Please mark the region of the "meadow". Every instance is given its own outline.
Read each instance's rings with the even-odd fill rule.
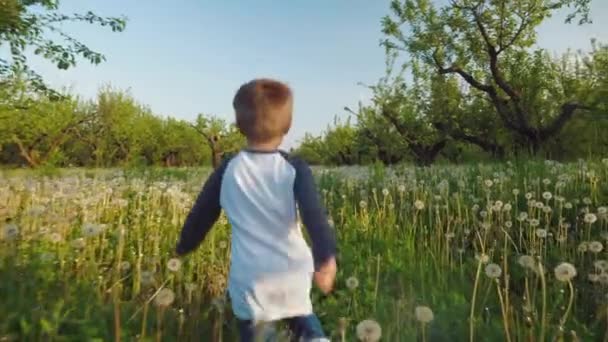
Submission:
[[[315,170],[320,194],[328,210],[339,242],[339,273],[335,292],[327,297],[313,291],[316,310],[333,341],[608,341],[608,259],[605,246],[608,240],[608,159],[572,162],[534,161],[471,165],[437,165],[426,168],[406,166],[387,168],[380,166]],[[209,170],[148,168],[140,170],[64,170],[51,172],[0,171],[0,341],[236,341],[235,323],[225,291],[230,249],[230,229],[223,216],[198,250],[182,260],[174,259],[172,253],[184,219]]]

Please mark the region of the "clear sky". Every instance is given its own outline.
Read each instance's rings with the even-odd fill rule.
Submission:
[[[95,26],[83,24],[67,24],[64,28],[92,48],[105,54],[108,60],[97,67],[82,62],[74,69],[62,72],[40,59],[32,59],[32,66],[56,87],[68,86],[75,93],[87,98],[94,98],[100,85],[109,84],[124,89],[129,89],[137,100],[149,106],[157,114],[192,120],[198,113],[214,114],[229,120],[233,119],[231,104],[232,97],[240,84],[255,77],[268,76],[287,81],[293,88],[296,96],[294,126],[286,141],[286,146],[292,146],[307,132],[320,133],[331,123],[335,115],[346,116],[342,108],[346,105],[355,107],[358,101],[369,97],[367,90],[357,83],[374,83],[384,72],[383,50],[379,46],[381,17],[387,13],[389,0],[252,0],[61,0],[61,10],[66,13],[92,11],[103,16],[125,15],[128,19],[126,32],[117,33]],[[543,26],[539,32],[540,46],[559,53],[569,48],[588,49],[592,37],[608,43],[608,4],[608,0],[593,0],[592,13],[595,24],[581,27],[563,24],[563,16],[557,16]]]

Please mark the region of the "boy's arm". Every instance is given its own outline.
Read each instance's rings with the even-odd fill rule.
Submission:
[[[294,187],[294,193],[299,208],[301,219],[307,230],[311,240],[315,271],[322,269],[327,263],[333,261],[337,251],[336,241],[326,215],[325,210],[319,198],[311,169],[303,160],[295,159],[292,164],[296,170],[296,177]]]
[[[224,172],[228,162],[224,162],[212,173],[205,183],[192,208],[186,219],[182,229],[179,241],[176,247],[176,253],[180,256],[184,255],[196,249],[203,240],[206,235],[211,229],[221,213],[220,198],[221,184]]]

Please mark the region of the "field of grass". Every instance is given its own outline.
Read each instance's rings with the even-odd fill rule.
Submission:
[[[554,341],[608,341],[608,264],[605,246],[608,236],[608,160],[561,164],[554,161],[423,168],[404,167],[389,169],[381,167],[316,170],[319,190],[330,214],[340,247],[337,290],[327,298],[314,291],[315,309],[333,341],[376,341],[380,332],[382,341]],[[225,291],[230,249],[230,229],[222,217],[200,249],[180,262],[170,259],[183,221],[209,170],[154,169],[133,171],[106,170],[100,171],[68,170],[52,174],[4,171],[0,181],[0,341],[111,341],[234,341],[237,337]]]

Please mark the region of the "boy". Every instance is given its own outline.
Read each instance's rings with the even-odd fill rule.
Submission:
[[[176,251],[181,256],[197,247],[224,209],[232,229],[232,246],[228,290],[234,313],[238,320],[241,341],[252,341],[259,323],[286,320],[295,338],[303,340],[326,340],[320,322],[313,313],[310,292],[312,277],[320,289],[327,295],[332,289],[336,273],[336,243],[323,208],[318,198],[311,170],[302,160],[290,157],[277,149],[290,128],[292,119],[293,97],[290,88],[281,82],[268,79],[257,79],[242,85],[233,99],[237,125],[247,140],[247,148],[222,163],[207,180],[185,222]],[[312,241],[312,251],[308,246],[298,225],[296,207]]]

